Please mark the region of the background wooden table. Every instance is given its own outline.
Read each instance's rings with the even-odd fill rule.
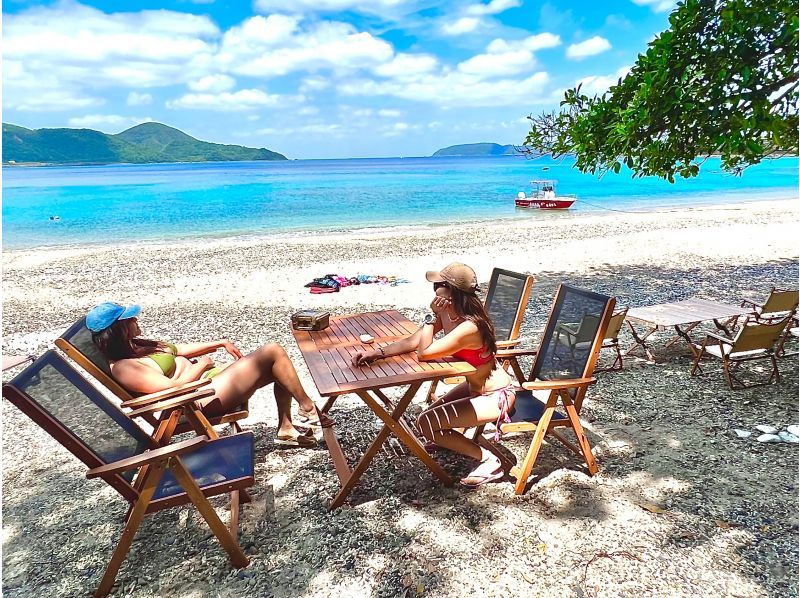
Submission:
[[[414,433],[402,417],[423,382],[472,373],[476,369],[465,362],[449,359],[419,362],[413,352],[380,359],[364,366],[353,366],[351,360],[357,352],[370,350],[404,338],[420,327],[395,310],[384,311],[331,318],[329,328],[319,331],[292,331],[320,395],[327,398],[323,411],[328,412],[339,395],[356,393],[385,424],[354,469],[350,469],[333,428],[323,428],[323,435],[342,486],[330,505],[331,510],[343,503],[385,441],[392,433],[443,482],[450,484],[452,480],[424,449]],[[381,390],[385,388],[405,385],[409,387],[395,406]],[[362,343],[359,337],[365,333],[374,337],[375,341],[369,344]]]
[[[626,320],[636,343],[625,352],[626,356],[638,347],[643,348],[647,356],[652,361],[656,361],[645,340],[656,331],[674,328],[677,333],[675,337],[666,343],[667,348],[682,338],[687,341],[691,350],[695,351],[689,332],[698,325],[705,321],[712,321],[717,328],[729,334],[726,324],[733,318],[753,313],[751,309],[698,298],[694,298],[681,301],[629,309]],[[641,324],[649,329],[642,337],[635,330],[633,323]]]

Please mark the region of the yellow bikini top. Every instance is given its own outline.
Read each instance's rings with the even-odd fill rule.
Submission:
[[[165,376],[171,376],[175,371],[176,366],[177,346],[171,343],[164,343],[169,351],[170,352],[158,352],[150,354],[147,357],[153,360],[160,368]]]

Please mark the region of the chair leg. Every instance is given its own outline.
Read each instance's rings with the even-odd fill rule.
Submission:
[[[702,369],[700,365],[701,360],[702,360],[705,353],[702,349],[695,354],[695,357],[692,368],[690,374],[691,376],[695,376],[701,374],[702,374]]]
[[[571,398],[566,390],[561,395],[568,416],[572,425],[573,429],[587,465],[590,475],[595,475],[599,469],[592,453],[591,447],[583,429],[581,422]]]
[[[97,598],[108,595],[113,587],[118,572],[129,550],[137,530],[146,513],[148,507],[166,467],[166,460],[151,465],[146,475],[146,479],[140,492],[139,497],[128,518],[123,532],[110,560],[99,586],[93,595]]]
[[[615,362],[611,365],[613,370],[617,364],[619,364],[618,371],[622,371],[624,367],[624,364],[621,351],[618,342],[615,342],[614,347],[616,354]]]
[[[733,381],[733,377],[730,370],[730,361],[727,357],[723,357],[723,372],[727,383],[732,390],[736,390]]]
[[[439,381],[440,380],[432,380],[427,396],[427,402],[430,403],[434,402],[436,399],[436,391]]]
[[[203,517],[222,546],[228,554],[233,565],[238,568],[247,566],[249,560],[239,546],[237,541],[224,525],[208,500],[203,494],[200,488],[179,457],[172,457],[171,462],[171,470],[176,479],[184,489],[187,495]]]
[[[533,467],[536,461],[540,449],[556,406],[555,395],[552,391],[547,405],[537,425],[530,447],[521,467],[513,467],[510,474],[516,476],[517,480],[515,486],[515,494],[519,495],[523,494]]]
[[[239,491],[233,491],[231,494],[230,519],[230,531],[234,541],[238,541],[238,531],[240,504],[240,500]]]

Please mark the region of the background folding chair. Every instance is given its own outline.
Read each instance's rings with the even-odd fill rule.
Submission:
[[[611,371],[621,371],[623,368],[623,360],[618,338],[626,317],[628,310],[628,306],[614,312],[609,322],[607,330],[604,336],[603,343],[600,349],[610,349],[614,350],[616,354],[614,360],[610,366],[602,368],[595,368],[596,373]]]
[[[495,332],[498,348],[511,349],[520,343],[519,334],[534,281],[532,276],[498,268],[494,268],[491,275],[484,304],[488,314],[495,328]],[[512,367],[520,379],[523,375],[515,356],[508,356],[503,360],[502,365],[505,369]],[[438,383],[434,381],[431,385],[428,394],[428,400],[432,401],[436,399],[435,393]],[[453,377],[443,380],[447,384],[456,384],[463,381],[464,377]]]
[[[614,309],[616,299],[562,284],[558,288],[528,381],[521,384],[524,390],[518,393],[510,423],[502,423],[499,430],[503,433],[516,432],[534,432],[533,439],[521,466],[512,467],[510,474],[516,478],[515,494],[523,494],[543,441],[547,435],[553,436],[585,460],[590,476],[599,471],[579,417],[588,386],[596,382],[592,374]],[[565,329],[577,330],[582,328],[582,342],[569,346],[561,340],[559,332]],[[577,444],[570,441],[555,429],[561,427],[571,429],[576,436]],[[481,437],[481,444],[487,448],[490,443]],[[560,403],[566,414],[555,411]],[[499,453],[495,446],[494,453]]]
[[[122,401],[122,409],[139,409],[162,401],[167,398],[185,394],[208,384],[209,380],[202,380],[185,384],[165,391],[139,396],[129,392],[114,379],[108,362],[92,341],[92,334],[85,325],[85,317],[83,317],[62,334],[55,341],[56,346]],[[241,431],[238,421],[249,416],[248,403],[246,402],[221,415],[209,417],[208,420],[212,426],[229,424],[232,432],[236,433]],[[174,430],[177,435],[197,428],[193,422],[182,419]],[[151,410],[143,414],[150,425],[156,428],[159,424]]]
[[[785,353],[783,348],[791,333],[790,329],[798,324],[797,310],[800,299],[800,292],[796,290],[780,290],[773,287],[766,301],[762,304],[746,299],[740,304],[744,307],[752,307],[758,320],[768,323],[783,319],[786,315],[790,315],[791,319],[783,333],[775,352],[776,356],[795,356],[798,352]]]
[[[733,339],[715,333],[707,332],[703,343],[696,345],[696,355],[691,372],[692,377],[702,373],[701,362],[705,356],[710,355],[722,360],[723,372],[727,383],[732,390],[736,390],[779,382],[780,376],[777,365],[776,354],[784,334],[789,328],[792,316],[789,314],[779,321],[763,320],[754,317],[752,321],[745,321]],[[735,374],[742,362],[769,359],[772,367],[769,378],[764,382],[747,385]]]
[[[92,386],[53,350],[47,352],[3,387],[3,395],[88,467],[87,478],[101,478],[118,492],[130,504],[124,530],[94,596],[104,596],[109,593],[144,516],[163,509],[190,503],[194,504],[237,568],[247,566],[248,560],[237,543],[238,507],[231,514],[231,531],[225,527],[206,497],[245,489],[254,484],[253,433],[242,433],[211,441],[205,436],[159,448],[148,435]]]

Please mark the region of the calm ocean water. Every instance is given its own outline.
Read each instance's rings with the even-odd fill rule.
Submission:
[[[529,160],[519,157],[486,158],[408,158],[188,164],[131,165],[31,168],[3,168],[2,227],[4,248],[12,248],[235,235],[246,235],[488,220],[561,218],[607,210],[638,211],[783,197],[798,197],[798,158],[780,158],[749,168],[740,178],[719,171],[719,160],[708,160],[699,177],[670,184],[655,178],[631,179],[630,173],[608,174],[602,179],[573,170],[570,161]],[[529,180],[536,178],[557,179],[559,193],[578,194],[579,200],[568,213],[515,209],[513,199],[519,190],[530,191]]]

